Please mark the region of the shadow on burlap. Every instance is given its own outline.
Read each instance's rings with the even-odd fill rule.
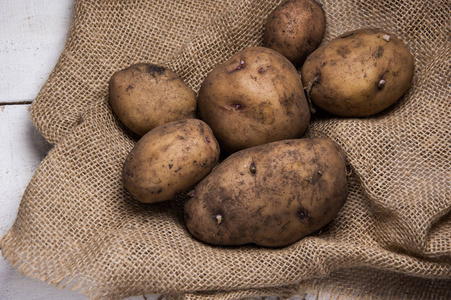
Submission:
[[[54,147],[42,162],[25,191],[15,223],[1,241],[3,256],[23,274],[60,286],[76,289],[94,299],[119,299],[134,295],[160,293],[175,299],[230,299],[271,295],[287,296],[308,293],[322,297],[339,296],[378,298],[451,298],[451,236],[450,151],[451,147],[450,60],[450,7],[446,0],[430,1],[322,1],[329,25],[323,43],[346,31],[366,27],[379,27],[402,38],[415,57],[416,72],[411,90],[395,106],[372,118],[350,119],[316,116],[311,123],[307,136],[326,136],[339,143],[347,154],[350,171],[348,200],[336,219],[319,232],[285,248],[269,249],[247,246],[234,248],[209,246],[193,239],[185,229],[183,222],[183,196],[165,203],[146,205],[133,200],[122,187],[121,172],[124,160],[136,141],[117,121],[107,102],[108,81],[113,72],[136,62],[160,63],[174,70],[197,92],[206,75],[213,67],[244,47],[260,45],[266,17],[280,1],[76,1],[72,24],[65,49],[52,73],[33,104],[32,120],[41,133]]]

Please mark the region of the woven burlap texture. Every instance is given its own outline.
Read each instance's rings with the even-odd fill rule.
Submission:
[[[349,166],[349,198],[336,219],[319,232],[285,248],[271,249],[252,247],[212,247],[193,239],[183,225],[183,196],[165,203],[146,205],[133,200],[123,188],[121,178],[123,161],[137,140],[117,121],[108,104],[108,81],[113,72],[136,62],[162,63],[176,72],[197,92],[203,79],[213,67],[244,47],[260,45],[266,17],[280,1],[115,1],[75,0],[72,24],[65,49],[48,80],[33,103],[32,120],[44,137],[54,146],[37,170],[24,193],[15,223],[1,241],[3,256],[23,274],[61,286],[76,289],[94,299],[119,299],[134,295],[160,293],[175,299],[231,299],[269,295],[289,295],[310,291],[323,295],[328,294],[378,298],[412,295],[447,299],[451,298],[451,224],[450,151],[451,147],[450,60],[450,5],[446,0],[430,1],[364,1],[321,1],[329,22],[323,44],[346,31],[366,27],[379,27],[402,38],[415,57],[415,76],[410,91],[391,108],[373,117],[358,119],[335,118],[319,113],[312,120],[307,136],[326,136],[337,142],[346,153]]]

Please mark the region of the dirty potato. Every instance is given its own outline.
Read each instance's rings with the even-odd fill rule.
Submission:
[[[209,126],[200,120],[192,119],[186,119],[167,123],[154,128],[142,137],[128,155],[124,164],[123,173],[123,181],[125,187],[135,199],[147,203],[153,203],[168,200],[180,192],[185,191],[208,174],[217,163],[219,159],[219,146]]]
[[[137,63],[123,70],[115,72],[112,76],[109,83],[109,102],[114,112],[123,124],[138,135],[143,135],[150,130],[165,123],[177,120],[191,118],[195,118],[197,102],[194,91],[186,85],[180,77],[172,71],[164,67],[152,64],[142,63]]]
[[[321,4],[313,0],[286,0],[274,9],[268,17],[265,27],[263,42],[263,46],[270,48],[277,51],[286,57],[297,67],[301,66],[309,54],[313,52],[320,44],[324,36],[326,28],[326,16]]]
[[[273,247],[281,247],[289,245],[323,227],[335,217],[343,205],[347,197],[347,184],[345,158],[336,144],[330,139],[293,139],[270,143],[239,151],[228,157],[196,186],[192,197],[185,204],[185,223],[192,235],[202,241],[213,245],[239,245],[251,243],[262,246]]]
[[[262,47],[251,47],[238,52],[225,62],[215,67],[207,76],[201,86],[198,97],[198,111],[200,118],[206,122],[212,129],[221,147],[226,151],[230,153],[246,148],[278,140],[301,137],[307,129],[310,118],[310,110],[304,94],[302,83],[296,69],[286,58],[276,51]]]
[[[347,117],[364,117],[373,115],[382,111],[392,105],[408,91],[414,74],[414,60],[406,46],[394,35],[378,29],[360,29],[343,34],[314,51],[307,59],[302,68],[302,81],[307,91],[307,95],[316,106],[335,115]]]

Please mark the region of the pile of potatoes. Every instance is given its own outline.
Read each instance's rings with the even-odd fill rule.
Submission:
[[[304,138],[313,112],[319,109],[340,117],[368,117],[384,110],[398,100],[410,87],[414,69],[413,58],[407,48],[394,35],[375,28],[359,29],[343,34],[320,47],[327,26],[323,7],[313,0],[285,0],[268,16],[262,46],[245,48],[214,68],[206,77],[197,95],[172,71],[164,67],[146,63],[136,64],[113,74],[109,83],[109,102],[113,111],[120,121],[140,138],[127,157],[123,167],[123,181],[125,189],[137,200],[146,203],[169,201],[181,192],[190,195],[185,204],[185,225],[192,236],[211,245],[234,245],[253,244],[266,247],[285,247],[318,230],[334,219],[346,201],[348,191],[345,155],[336,143],[326,138]]]

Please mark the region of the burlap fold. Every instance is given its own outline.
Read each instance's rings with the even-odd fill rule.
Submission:
[[[451,298],[451,203],[450,172],[451,126],[450,79],[450,7],[448,1],[321,1],[327,14],[328,26],[324,43],[345,31],[365,27],[380,27],[401,37],[415,57],[416,72],[411,90],[396,105],[374,117],[359,119],[336,118],[320,114],[313,117],[307,136],[327,136],[341,145],[348,157],[350,193],[346,203],[336,219],[319,232],[283,249],[267,249],[250,246],[238,247],[212,247],[193,239],[184,227],[182,214],[184,195],[162,204],[146,205],[133,200],[123,188],[121,178],[122,163],[136,141],[119,123],[108,105],[108,80],[113,72],[135,62],[150,62],[163,64],[177,72],[196,92],[206,75],[213,67],[244,47],[260,45],[266,17],[280,1],[79,1],[75,2],[72,25],[66,46],[54,70],[33,104],[32,120],[43,135],[54,147],[36,171],[23,196],[15,223],[1,241],[3,256],[22,273],[60,286],[74,288],[94,299],[119,299],[134,295],[161,293],[172,299],[232,299],[272,295],[288,296],[293,294],[344,295],[351,297],[394,298],[399,297]]]

